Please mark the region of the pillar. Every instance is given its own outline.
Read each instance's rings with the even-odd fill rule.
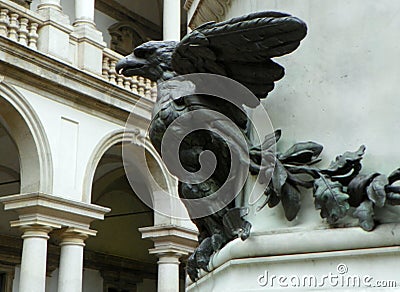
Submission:
[[[61,11],[62,9],[60,0],[40,0],[39,3],[38,8],[37,6],[38,11],[39,11],[50,8],[56,10]]]
[[[163,9],[163,40],[173,40],[178,41],[182,38],[180,37],[181,25],[181,0],[164,0]]]
[[[38,44],[38,50],[44,53],[71,63],[72,62],[70,54],[70,33],[72,32],[72,28],[69,23],[69,17],[62,13],[62,9],[60,0],[40,0],[37,12],[43,16],[45,20],[44,25],[40,29]]]
[[[156,254],[158,258],[158,279],[157,292],[179,292],[179,271],[180,257],[184,254],[173,252],[161,252]]]
[[[75,0],[75,20],[73,24],[74,30],[73,35],[77,40],[77,62],[76,66],[81,69],[89,71],[98,75],[102,75],[103,50],[106,45],[103,40],[102,33],[96,29],[94,21],[95,0]]]
[[[156,226],[139,228],[139,230],[142,234],[142,238],[151,239],[154,243],[154,248],[150,249],[148,253],[158,256],[158,292],[179,292],[179,271],[180,259],[186,257],[195,250],[194,249],[197,245],[197,231],[180,226],[174,225],[158,225]]]
[[[58,292],[68,292],[72,291],[77,292],[82,292],[83,263],[83,252],[85,244],[83,243],[88,236],[88,234],[73,230],[74,229],[68,229],[61,234],[61,242],[60,244],[61,248],[59,269],[58,282]]]
[[[88,235],[95,236],[97,231],[90,229],[90,224],[95,220],[104,220],[104,215],[111,209],[100,206],[67,199],[56,195],[34,192],[36,193],[18,194],[0,197],[0,203],[4,204],[4,211],[15,211],[18,215],[18,220],[10,222],[11,227],[18,227],[22,229],[23,247],[22,255],[19,292],[45,292],[45,288],[48,233],[53,229],[52,236],[61,235],[61,255],[59,271],[59,281],[60,291],[77,292],[81,291],[82,281],[82,269],[84,240]]]
[[[22,237],[23,241],[23,246],[21,262],[21,267],[19,289],[20,292],[45,292],[46,272],[47,248],[47,241],[49,238],[48,234],[51,230],[51,228],[47,226],[35,225],[21,227],[23,233]]]
[[[75,0],[75,17],[74,26],[85,25],[93,26],[94,28],[94,17],[95,1],[93,0]]]

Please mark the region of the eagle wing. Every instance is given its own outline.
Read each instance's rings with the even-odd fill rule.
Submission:
[[[244,85],[254,93],[257,98],[265,98],[274,87],[274,82],[284,77],[284,68],[270,59],[281,56],[292,52],[300,45],[300,41],[306,36],[307,30],[306,24],[299,19],[288,14],[273,12],[258,12],[217,23],[213,22],[202,25],[183,38],[176,48],[172,56],[172,67],[178,74],[205,73],[219,74],[233,79]]]

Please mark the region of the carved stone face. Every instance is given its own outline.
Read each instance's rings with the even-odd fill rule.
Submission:
[[[172,72],[171,61],[172,54],[177,44],[175,41],[149,41],[135,48],[134,52],[119,61],[116,66],[116,72],[128,77],[133,76],[142,76],[153,81],[163,80],[168,79]]]
[[[111,43],[111,49],[125,55],[132,51],[134,47],[133,45],[134,39],[134,35],[132,30],[126,27],[124,27],[119,30],[111,33],[110,34],[112,38]]]

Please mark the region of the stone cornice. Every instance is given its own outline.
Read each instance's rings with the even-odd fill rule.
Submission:
[[[149,227],[139,228],[139,230],[142,234],[142,239],[151,239],[154,243],[154,249],[150,249],[150,253],[154,254],[167,253],[173,253],[185,255],[189,253],[193,252],[194,248],[198,245],[197,236],[197,231],[179,226],[175,225],[161,225],[157,226],[153,226]]]
[[[187,0],[184,7],[188,11],[189,25],[190,28],[193,29],[204,23],[212,21],[221,21],[223,20],[227,10],[231,4],[231,0]]]
[[[19,194],[6,196],[0,198],[0,202],[4,204],[5,211],[11,210],[18,213],[19,219],[11,222],[11,227],[21,227],[34,225],[41,226],[48,226],[53,228],[70,227],[77,232],[89,235],[95,235],[97,231],[89,230],[90,223],[95,220],[104,220],[104,214],[110,211],[111,209],[91,204],[74,201],[57,196],[40,193],[30,193],[28,194]]]
[[[245,241],[237,239],[229,243],[222,249],[212,256],[209,264],[208,269],[214,273],[216,269],[224,265],[228,265],[234,260],[267,257],[271,258],[281,256],[285,257],[296,256],[294,257],[303,256],[310,259],[312,254],[326,253],[335,256],[335,252],[347,252],[355,256],[357,250],[360,253],[368,253],[369,250],[381,250],[382,248],[395,249],[398,253],[398,247],[400,240],[400,224],[396,223],[378,225],[373,232],[366,232],[358,227],[327,229],[284,229],[277,231],[258,233],[253,233],[250,239]],[[208,274],[202,271],[200,271],[200,279]]]
[[[103,115],[115,118],[124,122],[136,104],[142,115],[138,117],[145,122],[149,121],[153,106],[153,102],[140,97],[120,87],[106,81],[100,76],[84,71],[78,69],[67,63],[21,45],[1,36],[0,38],[0,72],[7,72],[6,81],[13,78],[12,83],[19,83],[25,87],[31,86],[36,89],[52,93],[56,96],[58,102],[65,103],[77,107],[82,111],[82,105],[88,107],[85,109],[91,113],[102,113]],[[140,104],[136,103],[140,98]]]

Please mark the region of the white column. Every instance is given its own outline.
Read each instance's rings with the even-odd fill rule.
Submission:
[[[181,0],[164,0],[163,9],[163,40],[173,40],[178,41],[182,38],[180,37],[181,23]]]
[[[60,244],[61,248],[58,281],[58,292],[82,292],[83,263],[83,250],[85,245],[84,241],[88,236],[87,234],[66,230],[61,236],[62,240]]]
[[[61,59],[70,63],[72,62],[72,56],[70,56],[70,34],[72,31],[72,27],[70,23],[68,15],[63,14],[60,0],[40,0],[37,12],[43,16],[45,21],[44,25],[41,26],[38,41],[38,50],[44,53]]]
[[[62,10],[61,4],[60,0],[40,0],[37,8],[39,11],[44,9],[51,8],[60,11]]]
[[[94,18],[95,0],[75,0],[75,19],[74,26],[81,25],[87,25],[94,26]]]
[[[47,249],[47,241],[49,237],[48,234],[51,230],[51,228],[46,226],[32,225],[34,226],[24,226],[20,228],[23,230],[22,240],[23,238],[23,246],[21,263],[21,267],[19,289],[20,292],[45,292],[46,271]]]
[[[180,226],[174,225],[159,225],[155,226],[138,228],[142,234],[142,238],[151,239],[154,243],[154,249],[149,249],[149,253],[155,255],[159,258],[158,265],[158,292],[179,292],[179,265],[180,263],[179,259],[186,256],[190,253],[192,253],[197,244],[197,231]]]
[[[77,40],[77,67],[84,70],[100,75],[102,74],[103,50],[106,45],[103,40],[103,37],[101,32],[97,30],[94,21],[95,0],[75,0],[75,20],[73,24],[74,30],[73,35]]]
[[[171,253],[165,252],[167,253],[161,253],[157,254],[159,259],[157,263],[158,263],[158,285],[157,292],[179,292],[179,266],[180,262],[179,259],[182,255],[178,253]]]

